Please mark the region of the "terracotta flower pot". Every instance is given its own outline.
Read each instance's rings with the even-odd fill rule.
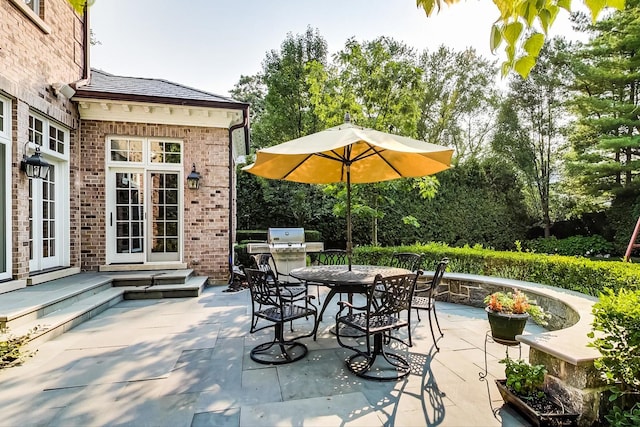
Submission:
[[[523,332],[524,328],[529,317],[528,313],[520,314],[515,314],[496,312],[492,311],[488,307],[484,309],[487,313],[493,339],[498,343],[507,344],[512,344],[517,343],[515,337]]]

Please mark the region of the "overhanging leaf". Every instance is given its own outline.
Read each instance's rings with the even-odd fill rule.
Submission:
[[[544,9],[540,11],[538,15],[540,23],[545,34],[548,32],[548,29],[552,19],[551,13],[546,9]]]
[[[544,44],[545,38],[543,34],[539,33],[534,33],[526,40],[523,47],[529,56],[536,58],[538,57],[539,53],[542,48]]]
[[[490,40],[490,48],[492,53],[494,53],[497,48],[498,48],[502,41],[502,35],[499,28],[496,24],[494,24],[491,29]]]
[[[514,65],[514,70],[520,75],[524,78],[526,78],[535,64],[536,62],[535,57],[529,56],[523,56],[516,61]]]
[[[515,45],[515,44],[523,30],[523,24],[519,22],[511,22],[505,26],[503,32],[503,36],[509,45]]]
[[[610,7],[620,10],[623,10],[625,7],[625,0],[607,0],[606,3],[607,6]]]
[[[571,0],[558,0],[557,5],[557,6],[562,8],[568,11],[569,12],[571,12]],[[620,0],[623,1],[625,0]]]
[[[595,22],[598,15],[602,9],[606,6],[606,1],[608,0],[584,0],[585,5],[588,7],[591,12],[592,20],[594,22]]]

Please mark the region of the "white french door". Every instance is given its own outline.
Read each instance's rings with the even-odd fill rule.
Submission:
[[[45,179],[29,178],[29,225],[30,237],[29,241],[30,263],[30,271],[39,271],[63,265],[61,243],[63,232],[61,228],[60,214],[61,202],[59,198],[60,193],[57,189],[59,175],[57,165],[52,163]]]
[[[107,197],[108,209],[107,237],[108,263],[137,263],[179,261],[181,257],[181,236],[180,171],[119,170],[113,168],[108,175]]]

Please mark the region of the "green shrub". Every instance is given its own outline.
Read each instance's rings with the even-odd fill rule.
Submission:
[[[539,238],[525,242],[524,245],[526,249],[537,253],[552,254],[571,256],[585,256],[606,255],[612,253],[614,249],[613,244],[609,242],[601,236],[597,235],[589,236],[588,237],[578,235],[562,239],[556,239],[555,237],[543,238]]]
[[[544,284],[571,290],[594,296],[598,296],[605,288],[617,289],[640,289],[640,265],[615,261],[606,261],[592,260],[585,258],[522,252],[504,252],[485,249],[480,246],[457,248],[437,243],[427,243],[408,246],[381,248],[382,247],[358,247],[354,249],[354,264],[371,264],[386,265],[395,251],[422,253],[426,256],[422,268],[427,271],[433,271],[437,262],[445,256],[450,259],[447,271],[454,272],[501,277]]]
[[[602,356],[593,363],[606,382],[611,385],[611,396],[609,400],[613,402],[614,407],[606,417],[611,424],[620,426],[635,425],[640,419],[640,368],[640,290],[633,291],[621,288],[616,294],[608,288],[600,297],[599,301],[593,306],[594,321],[593,326],[594,331],[588,335],[595,340],[589,346],[596,347]]]

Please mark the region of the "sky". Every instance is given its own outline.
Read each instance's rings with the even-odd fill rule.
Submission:
[[[491,25],[499,15],[491,0],[467,0],[452,6],[444,6],[439,13],[427,17],[422,9],[417,9],[415,0],[257,0],[227,1],[213,0],[96,0],[90,11],[90,25],[99,44],[91,47],[91,66],[116,75],[135,77],[160,78],[226,97],[242,75],[255,75],[261,71],[261,65],[268,51],[278,50],[288,34],[303,34],[309,25],[326,39],[330,56],[342,49],[349,37],[363,43],[384,35],[403,42],[421,52],[426,49],[433,51],[443,44],[459,51],[471,47],[486,58],[503,61],[502,52],[492,55],[489,48],[489,37]],[[571,28],[567,12],[562,11],[552,29],[552,34],[561,34],[571,37]]]

